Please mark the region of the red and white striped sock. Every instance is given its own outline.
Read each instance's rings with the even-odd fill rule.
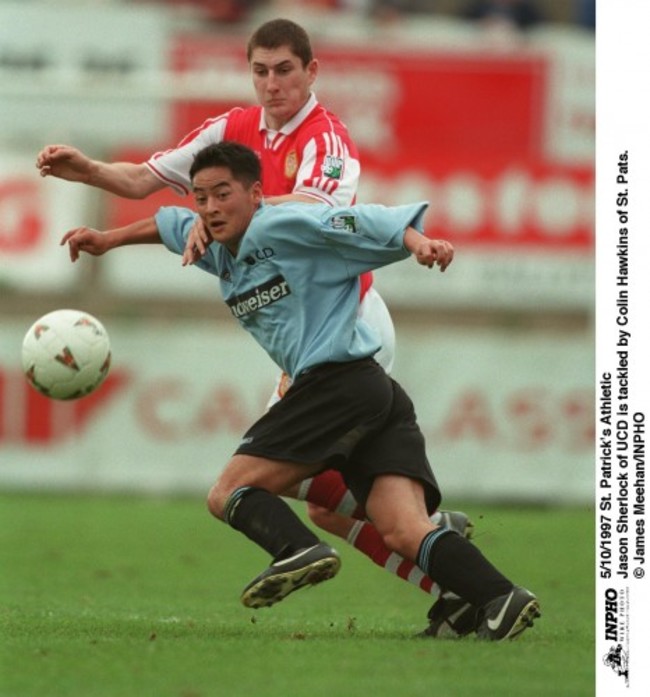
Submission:
[[[425,592],[437,597],[440,591],[438,585],[421,571],[418,566],[388,549],[374,526],[366,520],[365,509],[359,505],[345,484],[341,474],[334,470],[327,470],[313,478],[305,480],[301,483],[297,497],[300,500],[304,500],[344,516],[356,519],[347,537],[348,542],[378,565],[401,578],[410,582]],[[435,513],[431,518],[434,523],[438,522],[439,514]]]
[[[437,597],[440,592],[438,585],[419,568],[416,564],[389,550],[385,545],[379,533],[371,523],[362,521],[356,521],[347,537],[347,541],[353,546],[371,559],[374,563],[401,578],[408,581],[430,595]]]
[[[360,520],[366,520],[365,508],[359,504],[345,484],[341,474],[334,470],[327,470],[312,478],[304,480],[299,486],[297,498],[320,506],[340,515]],[[437,511],[431,517],[431,521],[435,524],[442,524],[442,514]]]
[[[310,479],[304,480],[300,485],[297,498],[322,507],[343,516],[362,520],[366,517],[364,507],[359,505],[354,497],[345,484],[342,475],[336,470],[327,470]]]

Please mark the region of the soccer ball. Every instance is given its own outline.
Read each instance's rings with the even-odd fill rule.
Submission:
[[[22,366],[27,379],[34,388],[49,398],[60,400],[72,400],[88,395],[100,386],[109,372],[111,356],[109,337],[103,325],[92,315],[77,310],[61,309],[45,315],[36,321],[26,333],[22,347]]]

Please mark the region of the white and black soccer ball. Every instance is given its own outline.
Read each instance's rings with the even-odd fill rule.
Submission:
[[[47,397],[58,400],[72,400],[86,396],[98,388],[107,376],[110,368],[111,354],[109,338],[106,330],[99,320],[85,312],[69,309],[60,309],[45,315],[36,321],[26,333],[22,347],[22,366],[27,379],[32,386]]]

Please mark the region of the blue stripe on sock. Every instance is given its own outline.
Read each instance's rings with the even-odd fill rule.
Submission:
[[[431,552],[437,541],[443,536],[449,533],[454,533],[452,529],[445,527],[439,527],[426,535],[421,542],[416,561],[418,567],[426,573],[428,573],[429,561]]]

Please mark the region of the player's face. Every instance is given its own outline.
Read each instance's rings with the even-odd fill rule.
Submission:
[[[287,123],[304,105],[309,98],[311,86],[316,78],[318,65],[314,58],[307,66],[303,66],[301,60],[291,52],[288,46],[274,49],[255,48],[252,53],[250,62],[254,85],[258,101],[264,107],[267,124],[270,128],[277,130]]]
[[[193,180],[193,189],[197,211],[212,239],[227,247],[235,255],[240,242],[262,198],[261,183],[257,182],[247,189],[241,182],[234,179],[229,169],[222,167],[210,167],[197,172]]]

